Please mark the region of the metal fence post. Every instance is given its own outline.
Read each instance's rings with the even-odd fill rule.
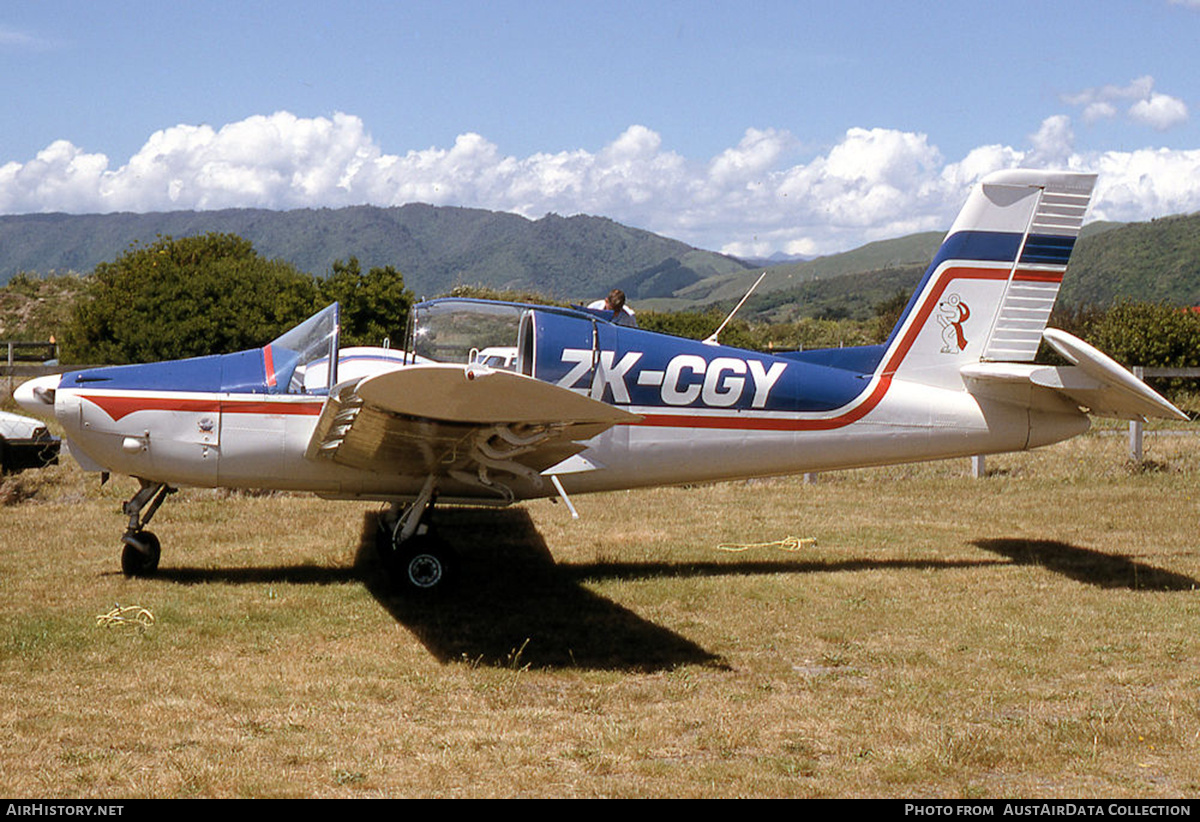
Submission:
[[[971,457],[972,477],[978,479],[986,476],[986,464],[984,455],[976,455]]]
[[[1143,459],[1143,424],[1141,419],[1134,419],[1129,421],[1129,458],[1136,464],[1140,465]],[[1134,366],[1132,370],[1135,377],[1139,380],[1144,380],[1144,366]]]

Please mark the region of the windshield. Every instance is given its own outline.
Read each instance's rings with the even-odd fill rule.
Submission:
[[[514,352],[518,341],[521,319],[529,308],[525,306],[459,300],[444,300],[419,305],[414,310],[411,350],[416,354],[443,363],[468,364],[486,349],[493,349],[487,354]]]
[[[284,334],[264,347],[268,387],[271,393],[314,393],[329,390],[337,381],[336,371],[339,319],[338,304],[334,303]]]

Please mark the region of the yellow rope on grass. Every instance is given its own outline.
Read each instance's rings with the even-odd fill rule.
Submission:
[[[122,606],[118,604],[107,613],[96,616],[97,626],[114,627],[136,626],[142,632],[155,623],[155,616],[147,609],[140,606]]]
[[[718,550],[734,552],[741,552],[756,548],[764,548],[777,547],[782,550],[796,552],[804,548],[813,548],[817,542],[815,538],[801,538],[793,536],[788,536],[783,539],[772,542],[745,544],[721,544],[717,546]]]

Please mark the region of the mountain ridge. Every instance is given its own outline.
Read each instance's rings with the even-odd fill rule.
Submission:
[[[71,215],[62,213],[0,216],[0,285],[21,271],[43,274],[70,272],[89,273],[98,263],[113,260],[133,244],[149,245],[160,236],[182,237],[213,232],[238,234],[251,242],[262,256],[286,260],[302,270],[322,275],[329,272],[334,261],[356,257],[364,267],[393,265],[404,274],[407,284],[417,293],[432,296],[463,284],[538,291],[551,296],[581,299],[603,295],[618,280],[673,260],[699,278],[743,270],[743,262],[601,217],[548,214],[534,221],[513,213],[416,203],[395,207],[355,206],[338,209],[302,209],[280,212],[257,209]]]
[[[552,298],[585,301],[605,295],[614,286],[622,288],[639,309],[665,311],[721,309],[740,298],[764,269],[769,274],[743,312],[745,317],[869,316],[875,305],[914,285],[941,241],[943,232],[926,232],[870,243],[848,252],[764,267],[595,216],[548,214],[534,220],[513,213],[416,203],[393,207],[358,206],[277,212],[262,209],[81,215],[59,213],[0,216],[0,285],[20,271],[47,274],[64,271],[89,272],[97,263],[115,259],[133,243],[150,244],[161,235],[178,238],[212,231],[237,234],[251,241],[261,256],[284,259],[302,270],[325,275],[335,261],[357,257],[363,267],[394,265],[418,297],[432,297],[462,285],[540,293]],[[1061,304],[1106,306],[1122,299],[1200,305],[1200,213],[1126,224],[1094,222],[1084,226],[1059,298]]]

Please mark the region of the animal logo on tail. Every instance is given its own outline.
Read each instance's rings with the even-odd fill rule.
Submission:
[[[966,347],[968,343],[963,330],[963,325],[969,318],[971,314],[969,306],[963,302],[958,294],[951,294],[946,299],[939,303],[937,318],[942,327],[942,338],[943,342],[942,353],[956,354],[962,352]]]

